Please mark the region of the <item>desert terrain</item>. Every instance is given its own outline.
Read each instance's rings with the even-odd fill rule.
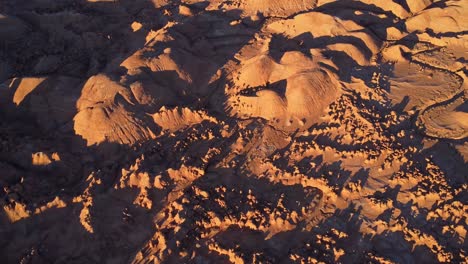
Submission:
[[[468,1],[462,0],[208,0],[1,0],[0,11],[0,263],[436,263],[467,263],[468,190]]]

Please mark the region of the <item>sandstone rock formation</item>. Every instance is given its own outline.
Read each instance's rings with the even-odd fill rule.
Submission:
[[[289,0],[118,0],[4,0],[0,6],[0,245],[0,263],[448,263],[466,263],[468,140],[467,83],[468,1]]]

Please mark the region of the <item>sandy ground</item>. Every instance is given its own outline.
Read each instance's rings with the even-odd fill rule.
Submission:
[[[341,1],[323,0],[210,0],[112,0],[3,0],[0,5],[0,238],[0,263],[319,263],[466,263],[468,216],[468,112],[467,91],[468,2],[460,0]]]

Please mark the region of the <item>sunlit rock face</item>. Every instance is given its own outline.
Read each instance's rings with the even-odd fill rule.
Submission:
[[[363,67],[371,64],[370,59],[377,51],[379,42],[372,33],[351,20],[343,20],[326,14],[315,12],[310,12],[268,24],[265,35],[256,36],[255,40],[248,44],[235,57],[241,62],[237,65],[228,65],[226,68],[229,73],[225,87],[225,92],[228,99],[225,107],[230,115],[243,119],[254,118],[264,118],[271,125],[279,129],[291,130],[298,129],[307,129],[313,124],[321,121],[320,117],[324,115],[329,105],[341,95],[342,87],[340,79],[348,79],[353,67]],[[323,26],[317,27],[317,22]]]
[[[226,91],[230,97],[227,104],[231,115],[241,118],[264,118],[272,125],[279,128],[289,128],[306,127],[319,119],[329,104],[337,98],[340,92],[340,85],[335,75],[324,68],[320,68],[319,64],[311,58],[298,51],[289,51],[284,53],[278,62],[268,55],[261,55],[245,61],[237,73],[232,76],[232,87],[228,87]]]

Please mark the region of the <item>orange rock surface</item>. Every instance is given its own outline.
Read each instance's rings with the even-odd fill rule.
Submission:
[[[460,0],[437,1],[317,0],[116,0],[3,0],[0,6],[0,212],[0,263],[465,263],[468,222],[468,117],[467,88],[468,2]]]

